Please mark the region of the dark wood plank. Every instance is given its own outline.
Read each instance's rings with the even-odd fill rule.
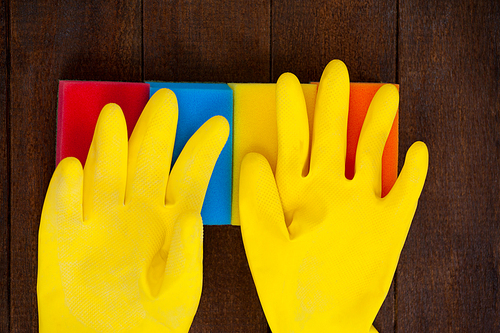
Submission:
[[[9,306],[10,272],[10,256],[9,252],[10,242],[10,237],[9,202],[10,185],[9,178],[9,154],[8,147],[9,143],[8,96],[8,53],[9,49],[8,42],[8,22],[7,5],[6,1],[2,0],[0,2],[0,103],[0,203],[0,332],[8,332],[10,323],[9,314],[10,310]]]
[[[141,32],[141,1],[130,1],[125,4],[120,1],[83,3],[78,1],[49,1],[29,2],[12,0],[10,4],[11,26],[11,57],[12,61],[10,122],[11,126],[11,157],[12,161],[11,190],[11,331],[16,332],[38,332],[36,288],[38,226],[46,189],[55,166],[55,142],[58,79],[140,81],[142,77]]]
[[[230,2],[221,0],[174,1],[144,0],[144,71],[146,80],[215,82],[268,82],[270,77],[269,72],[269,59],[270,0],[253,1],[251,5],[247,2],[239,0]]]
[[[204,269],[203,290],[199,308],[189,332],[267,332],[267,326],[247,261],[241,237],[241,231],[239,226],[204,226]]]
[[[272,10],[272,73],[273,83],[284,72],[289,71],[295,74],[301,82],[318,81],[326,64],[333,59],[340,59],[346,63],[352,82],[396,82],[396,59],[397,17],[396,2],[388,0],[381,1],[347,0],[335,1],[331,0],[311,1],[274,0]],[[394,331],[394,290],[392,286],[375,322],[375,327],[385,333]]]
[[[330,61],[334,59],[344,60],[349,70],[351,82],[395,82],[396,76],[396,40],[397,18],[396,1],[390,0],[379,1],[375,0],[324,0],[309,2],[305,1],[277,0],[273,2],[272,13],[273,20],[272,29],[272,79],[274,83],[283,72],[289,71],[296,74],[301,82],[318,81],[324,67]]]
[[[270,78],[270,0],[261,0],[250,3],[241,1],[228,2],[219,0],[205,1],[180,1],[168,2],[152,0],[145,0],[144,5],[144,74],[146,80],[220,82],[268,82]],[[203,292],[198,311],[191,329],[192,332],[267,332],[267,323],[259,303],[242,244],[239,227],[225,226],[205,226],[204,255],[204,281]]]
[[[500,332],[500,210],[499,180],[500,176],[500,2],[475,0],[414,0],[400,2],[399,76],[401,85],[400,128],[401,148],[405,151],[413,141],[421,140],[427,143],[430,153],[430,166],[427,180],[400,263],[397,279],[397,332]]]

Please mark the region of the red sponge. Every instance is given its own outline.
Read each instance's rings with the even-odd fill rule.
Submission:
[[[59,81],[59,88],[58,115],[56,158],[57,164],[66,157],[72,156],[78,158],[84,166],[92,139],[96,123],[101,110],[107,103],[116,103],[123,109],[127,124],[129,137],[141,113],[149,98],[149,84],[143,83],[111,82],[77,81]]]

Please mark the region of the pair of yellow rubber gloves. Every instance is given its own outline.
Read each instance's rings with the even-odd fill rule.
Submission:
[[[393,85],[385,85],[376,94],[370,106],[358,145],[355,178],[349,181],[344,175],[349,94],[349,79],[346,67],[341,61],[333,60],[325,69],[318,89],[313,134],[309,135],[307,112],[301,87],[296,77],[288,73],[281,76],[277,84],[278,158],[275,176],[264,156],[254,153],[248,154],[242,162],[240,196],[241,229],[250,267],[266,317],[273,332],[319,332],[360,333],[377,332],[371,325],[388,291],[426,177],[428,158],[426,146],[419,141],[409,149],[403,169],[394,187],[386,197],[381,198],[381,158],[384,145],[398,107],[398,91]],[[202,224],[200,212],[212,170],[228,136],[229,126],[223,117],[215,117],[206,122],[189,140],[174,167],[170,169],[177,122],[177,103],[174,93],[165,89],[152,96],[128,141],[124,116],[117,105],[109,104],[101,112],[84,170],[76,158],[67,158],[59,164],[50,183],[43,209],[39,237],[38,298],[40,332],[187,332],[198,307],[202,288]]]

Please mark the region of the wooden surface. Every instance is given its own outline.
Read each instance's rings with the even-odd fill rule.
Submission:
[[[156,80],[202,82],[267,82],[270,78],[270,0],[252,0],[251,7],[247,1],[239,0],[234,1],[216,0],[173,1],[145,0],[143,13],[144,31],[143,37],[144,49],[144,76],[146,80]]]
[[[8,42],[7,38],[8,34],[7,13],[5,1],[0,0],[0,45],[2,45],[0,49],[0,109],[4,111],[0,115],[0,332],[8,332],[9,328],[9,310],[10,268],[10,243],[9,198],[10,189],[9,172],[9,150],[8,97]]]
[[[396,328],[402,332],[500,332],[500,183],[500,118],[500,1],[435,1],[419,0],[400,4],[399,79],[401,95],[400,147],[404,152],[414,140],[424,140],[429,146],[431,166],[421,200],[401,259],[397,277],[397,306]]]
[[[36,288],[38,226],[45,193],[54,168],[57,95],[57,83],[59,79],[136,81],[147,80],[243,82],[274,82],[283,71],[292,71],[304,82],[317,80],[329,59],[340,58],[347,64],[353,81],[396,82],[400,84],[400,165],[410,144],[417,140],[426,141],[430,151],[429,175],[401,259],[394,283],[375,323],[380,332],[500,332],[500,87],[500,3],[496,0],[336,0],[307,1],[259,0],[255,2],[210,0],[172,1],[146,0],[97,2],[0,0],[0,13],[0,140],[0,332],[38,332]],[[205,227],[204,260],[204,287],[200,306],[192,326],[191,332],[269,332],[248,268],[238,226]]]

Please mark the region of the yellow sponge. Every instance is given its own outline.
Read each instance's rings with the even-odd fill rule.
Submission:
[[[233,89],[234,110],[233,119],[233,145],[233,181],[232,204],[232,218],[231,223],[234,225],[240,225],[238,204],[240,167],[244,156],[248,153],[253,152],[257,152],[266,157],[270,164],[273,172],[275,172],[277,152],[277,130],[275,101],[276,97],[276,84],[232,83],[227,84]],[[313,116],[317,90],[317,84],[301,84],[304,94],[309,117],[310,133],[312,133]]]

